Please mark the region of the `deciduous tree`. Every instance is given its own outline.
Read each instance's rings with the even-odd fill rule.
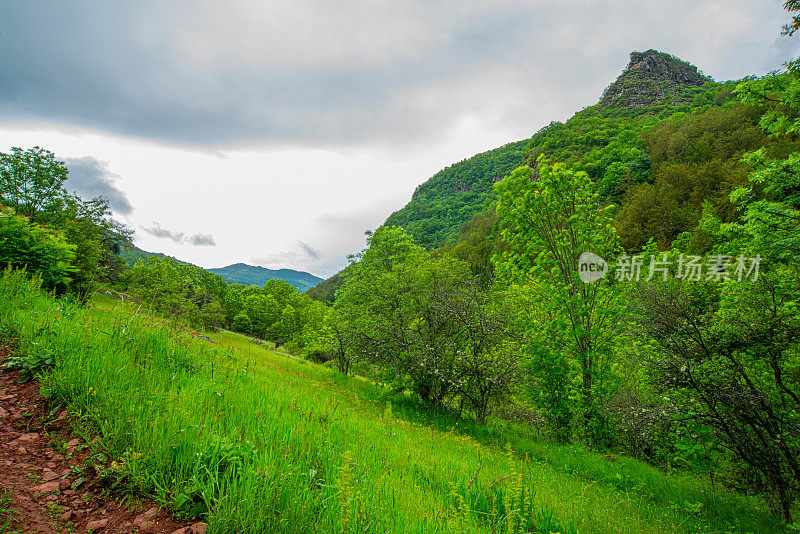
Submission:
[[[24,151],[18,147],[13,147],[10,154],[0,153],[0,197],[20,214],[35,217],[42,211],[52,208],[54,204],[60,203],[64,194],[63,183],[67,177],[67,169],[64,163],[55,159],[55,155],[48,150],[38,147],[34,147]]]
[[[595,381],[598,376],[597,358],[607,354],[620,330],[619,318],[621,303],[608,278],[586,285],[578,276],[578,260],[582,253],[591,252],[612,261],[620,249],[608,209],[603,207],[587,173],[573,171],[562,164],[551,165],[542,157],[534,167],[523,166],[495,185],[498,196],[497,212],[507,250],[494,256],[498,274],[507,284],[526,287],[531,298],[525,305],[535,307],[539,312],[527,328],[530,343],[554,354],[567,353],[577,364],[580,376],[584,430],[591,442],[598,439],[598,402],[594,399]]]

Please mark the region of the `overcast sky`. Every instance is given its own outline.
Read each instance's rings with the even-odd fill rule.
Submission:
[[[779,1],[630,0],[442,1],[220,1],[52,2],[0,0],[0,151],[37,145],[50,149],[69,164],[71,189],[87,197],[101,194],[108,198],[117,217],[136,231],[135,244],[210,268],[241,261],[273,268],[290,267],[327,277],[346,264],[346,255],[363,248],[364,230],[373,229],[408,201],[415,187],[445,166],[485,150],[527,137],[552,120],[563,120],[594,102],[627,65],[630,51],[655,48],[687,60],[718,81],[763,74],[800,55],[797,38],[780,37],[780,28],[789,18]]]

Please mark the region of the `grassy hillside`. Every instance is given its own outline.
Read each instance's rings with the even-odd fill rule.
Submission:
[[[81,419],[83,430],[103,436],[94,446],[114,461],[104,471],[111,485],[126,493],[149,493],[181,515],[207,517],[211,532],[583,532],[781,532],[760,501],[719,491],[715,496],[701,480],[664,473],[634,460],[593,454],[575,446],[557,446],[537,440],[530,429],[496,421],[479,428],[462,419],[427,412],[406,396],[395,395],[363,379],[343,376],[325,367],[286,357],[231,333],[212,334],[215,345],[174,329],[168,324],[106,299],[81,309],[42,293],[20,274],[6,273],[0,281],[0,334],[35,366],[44,371],[43,387],[54,403],[64,403]]]

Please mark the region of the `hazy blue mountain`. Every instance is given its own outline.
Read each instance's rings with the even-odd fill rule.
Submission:
[[[275,270],[257,266],[253,266],[241,263],[237,263],[226,267],[207,269],[211,272],[221,276],[230,283],[238,283],[248,285],[252,285],[263,286],[269,279],[280,279],[290,284],[295,287],[302,293],[314,286],[324,279],[306,272],[289,269],[281,269]]]

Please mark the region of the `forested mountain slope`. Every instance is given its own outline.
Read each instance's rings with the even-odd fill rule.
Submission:
[[[169,258],[181,263],[186,263],[161,253],[146,251],[135,246],[125,246],[120,249],[119,255],[128,267],[132,267],[142,260],[146,260],[149,256],[154,256],[162,258]]]
[[[528,141],[522,140],[479,154],[447,167],[416,188],[411,200],[405,207],[389,216],[385,225],[403,227],[416,238],[418,242],[427,248],[434,248],[455,236],[461,226],[484,208],[495,197],[491,186],[524,162]]]
[[[402,226],[421,245],[431,250],[443,246],[471,264],[476,272],[488,268],[488,259],[495,245],[487,241],[492,232],[491,204],[497,198],[491,186],[524,162],[533,165],[541,155],[555,162],[564,162],[589,174],[608,203],[616,205],[614,223],[627,251],[637,251],[652,237],[662,249],[684,233],[696,229],[705,207],[723,222],[730,222],[737,214],[728,197],[734,189],[746,183],[749,169],[741,159],[744,153],[765,145],[773,157],[787,154],[797,144],[768,138],[758,124],[768,106],[742,102],[735,91],[738,82],[716,82],[701,74],[696,67],[670,55],[653,50],[631,53],[631,60],[621,75],[607,88],[597,104],[581,110],[564,123],[554,121],[526,140],[522,140],[471,157],[440,171],[417,188],[409,204],[388,217],[384,226]],[[337,284],[330,283],[313,294],[320,300],[331,300]],[[701,238],[686,235],[682,239],[691,239],[702,249]]]
[[[627,190],[639,184],[654,182],[650,153],[670,131],[683,129],[680,125],[659,129],[654,136],[647,133],[656,125],[675,119],[671,124],[681,124],[687,115],[704,115],[714,109],[714,124],[708,125],[709,129],[752,130],[758,134],[741,145],[741,151],[758,146],[765,136],[757,128],[758,109],[744,107],[733,93],[735,83],[717,83],[699,73],[696,67],[662,52],[649,50],[645,52],[633,52],[627,68],[605,91],[598,104],[580,111],[565,123],[553,122],[536,133],[531,139],[518,141],[472,157],[442,170],[417,188],[410,202],[403,208],[388,217],[385,226],[401,226],[426,248],[435,248],[454,238],[464,224],[477,214],[485,211],[496,197],[491,186],[525,161],[532,162],[541,154],[555,161],[568,162],[589,173],[593,180],[600,183],[601,193],[620,202]],[[656,157],[670,159],[681,156],[678,152],[661,153]],[[697,157],[716,155],[714,147],[709,144],[706,153]],[[707,125],[705,118],[695,120],[690,122]],[[725,152],[726,161],[734,154]],[[705,137],[715,138],[716,134],[712,132]],[[686,130],[678,135],[689,135]]]

